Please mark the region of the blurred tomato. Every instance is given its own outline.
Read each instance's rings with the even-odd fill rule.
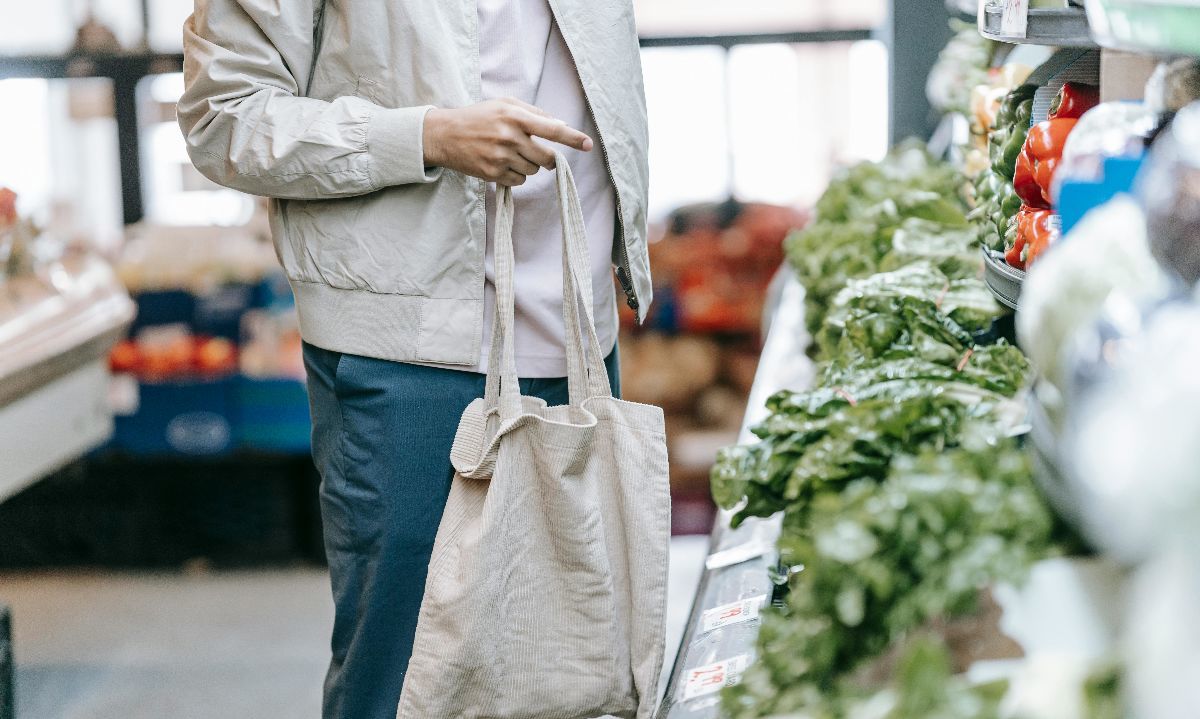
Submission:
[[[135,373],[139,371],[141,362],[141,352],[137,344],[131,340],[122,340],[116,344],[110,352],[109,361],[110,370],[114,373]]]
[[[236,370],[238,362],[236,348],[232,342],[223,338],[208,338],[198,340],[195,347],[194,361],[196,369],[203,374],[226,374]]]

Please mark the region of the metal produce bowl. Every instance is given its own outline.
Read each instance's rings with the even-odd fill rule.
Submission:
[[[987,248],[983,248],[984,264],[984,278],[987,285],[999,302],[1012,309],[1019,309],[1018,305],[1022,286],[1026,273],[1008,265],[1000,254],[992,251]]]
[[[1045,410],[1036,396],[1031,394],[1028,403],[1028,417],[1030,430],[1026,437],[1026,444],[1031,450],[1029,454],[1033,465],[1034,477],[1047,500],[1055,512],[1075,528],[1082,529],[1082,518],[1079,513],[1080,508],[1072,484],[1068,478],[1060,456],[1059,439]]]

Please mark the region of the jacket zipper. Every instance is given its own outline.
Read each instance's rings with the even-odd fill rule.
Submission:
[[[640,305],[633,283],[627,244],[625,224],[620,193],[611,165],[601,130],[574,52],[566,33],[562,33],[564,41],[580,82],[587,110],[597,135],[596,139],[600,149],[604,165],[614,193],[617,217],[617,225],[620,233],[619,260],[616,275],[626,296],[627,305],[637,313]],[[551,0],[548,4],[561,34],[562,26],[558,18],[559,13],[555,2]]]
[[[320,0],[319,4],[314,10],[313,41],[313,48],[308,75],[304,92],[304,96],[307,97],[311,94],[311,88],[315,74],[316,67],[323,42],[325,14],[326,4],[327,0]]]

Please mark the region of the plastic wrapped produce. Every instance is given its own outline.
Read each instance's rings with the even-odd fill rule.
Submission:
[[[1159,719],[1192,719],[1200,702],[1200,685],[1196,681],[1197,668],[1200,664],[1200,557],[1196,555],[1195,545],[1182,542],[1139,570],[1134,581],[1127,623],[1126,645],[1128,673],[1129,716]]]
[[[1018,339],[1043,377],[1062,389],[1066,377],[1065,352],[1076,330],[1089,325],[1100,313],[1106,299],[1117,289],[1133,297],[1155,297],[1165,293],[1167,282],[1148,251],[1143,215],[1137,205],[1129,197],[1120,197],[1091,213],[1040,263],[1036,272],[1030,273],[1022,290],[1022,310],[1017,317]]]
[[[1149,110],[1157,114],[1175,113],[1195,100],[1200,99],[1200,58],[1178,58],[1161,63],[1157,68],[1147,83],[1145,95],[1145,103]]]
[[[1200,280],[1200,101],[1179,111],[1169,129],[1153,144],[1148,162],[1139,179],[1137,193],[1145,209],[1151,252],[1167,270],[1190,287]]]
[[[1115,322],[1103,323],[1083,364],[1106,364],[1111,368],[1102,382],[1097,382],[1070,402],[1072,412],[1068,422],[1068,440],[1081,489],[1085,522],[1092,530],[1092,537],[1124,559],[1137,560],[1183,539],[1195,545],[1200,536],[1200,526],[1194,519],[1200,511],[1200,389],[1200,305],[1190,301],[1161,304],[1142,319],[1127,308],[1114,307]]]
[[[1098,180],[1103,174],[1103,160],[1115,157],[1137,157],[1144,151],[1146,141],[1157,125],[1157,115],[1143,103],[1127,102],[1109,102],[1098,105],[1083,115],[1067,139],[1054,181],[1055,187],[1053,194],[1058,195],[1057,187],[1065,181],[1076,180]]]

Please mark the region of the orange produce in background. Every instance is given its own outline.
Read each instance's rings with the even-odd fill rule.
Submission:
[[[125,340],[118,342],[110,352],[109,367],[112,372],[133,374],[146,381],[158,381],[191,377],[195,375],[216,376],[234,373],[238,368],[238,355],[236,345],[229,339],[198,337],[183,333],[175,334],[152,336],[147,340]]]
[[[131,340],[122,340],[116,344],[110,352],[109,361],[110,370],[114,373],[135,373],[139,370],[141,362],[141,353],[137,343]]]
[[[667,230],[660,239],[650,245],[651,263],[655,270],[655,282],[665,299],[669,294],[674,303],[662,302],[660,308],[673,304],[674,316],[656,324],[668,325],[685,332],[745,333],[758,331],[767,286],[784,259],[782,243],[788,232],[805,224],[806,214],[792,208],[765,204],[729,201],[721,203],[707,203],[681,208],[670,216]]]
[[[230,373],[236,371],[238,364],[236,348],[232,342],[223,338],[210,338],[198,341],[195,351],[195,366],[199,372],[210,375]]]

